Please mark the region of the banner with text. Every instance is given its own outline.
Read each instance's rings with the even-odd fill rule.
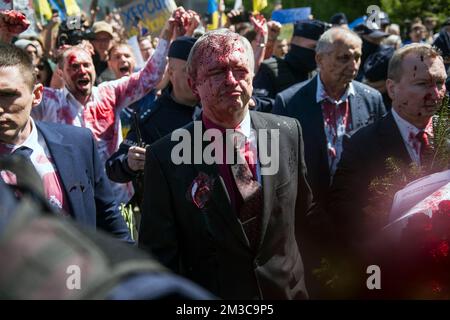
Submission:
[[[121,8],[121,13],[125,28],[128,33],[128,38],[138,34],[138,23],[140,23],[143,28],[147,29],[150,34],[158,36],[166,21],[170,16],[172,12],[177,7],[174,0],[137,0],[128,5]]]

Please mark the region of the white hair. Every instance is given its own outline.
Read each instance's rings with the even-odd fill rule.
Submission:
[[[323,54],[331,52],[333,49],[334,43],[337,39],[341,40],[358,42],[362,46],[362,41],[360,37],[354,32],[348,29],[340,27],[333,27],[328,30],[322,34],[317,43],[315,50],[317,54]]]

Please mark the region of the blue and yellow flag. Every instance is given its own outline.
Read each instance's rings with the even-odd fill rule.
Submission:
[[[34,0],[34,7],[37,14],[37,15],[42,17],[46,19],[46,20],[50,20],[52,16],[52,11],[50,6],[47,0]]]
[[[67,16],[75,16],[80,15],[81,11],[76,1],[74,0],[64,0],[65,9]]]
[[[258,13],[267,6],[267,0],[253,0],[253,11]]]
[[[64,19],[65,21],[66,17],[65,12],[64,11],[56,0],[48,0],[50,5],[51,5],[51,8],[57,10],[59,15],[63,21]]]
[[[207,29],[210,30],[218,29],[219,19],[218,5],[216,0],[208,0],[207,12],[209,16],[210,14],[211,19],[211,23],[207,25]]]

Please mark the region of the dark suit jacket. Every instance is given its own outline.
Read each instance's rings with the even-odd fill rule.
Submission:
[[[76,221],[83,225],[90,227],[98,227],[112,234],[116,237],[125,240],[131,240],[127,227],[120,213],[109,183],[104,171],[104,167],[99,158],[96,145],[90,130],[73,126],[40,122],[36,122],[36,126],[44,138],[61,180],[65,195],[69,202],[70,208],[69,214],[73,216]]]
[[[230,198],[216,164],[208,165],[204,163],[175,165],[171,159],[171,151],[179,142],[170,140],[170,136],[166,136],[147,149],[144,196],[139,237],[139,246],[149,251],[165,265],[209,290],[217,296],[226,299],[287,299],[306,298],[303,264],[296,239],[303,218],[309,209],[311,200],[311,192],[305,178],[305,166],[303,158],[303,146],[300,126],[296,120],[257,112],[250,112],[253,129],[279,129],[279,169],[277,174],[262,176],[264,207],[262,218],[262,235],[256,255],[251,249],[242,227],[230,202]],[[206,173],[213,181],[209,199],[203,209],[199,209],[192,200],[190,186],[200,173]],[[192,123],[184,128],[194,137],[194,124]],[[188,145],[194,150],[193,139]],[[269,144],[273,136],[269,130]]]
[[[391,111],[386,116],[371,125],[361,129],[348,139],[344,139],[344,150],[335,175],[330,195],[329,211],[339,229],[345,238],[353,242],[358,241],[367,236],[363,221],[363,208],[367,205],[371,195],[369,191],[369,184],[377,176],[383,176],[387,175],[386,158],[393,157],[408,164],[411,160]]]
[[[328,160],[326,137],[324,130],[324,123],[321,105],[316,102],[317,80],[317,75],[308,82],[296,84],[277,95],[273,111],[274,114],[284,115],[298,119],[302,127],[305,150],[305,160],[307,168],[308,178],[316,202],[324,204],[327,202],[329,187],[331,181]],[[352,81],[355,91],[355,95],[349,97],[349,102],[351,111],[353,131],[372,123],[386,113],[381,94],[376,90],[356,81]]]

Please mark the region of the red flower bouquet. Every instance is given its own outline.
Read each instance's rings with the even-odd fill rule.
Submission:
[[[433,299],[450,299],[450,183],[447,183],[422,200],[401,216],[384,228],[378,241],[383,253],[376,258],[384,268],[384,272],[387,277],[384,282],[387,286],[387,292],[396,298]]]

